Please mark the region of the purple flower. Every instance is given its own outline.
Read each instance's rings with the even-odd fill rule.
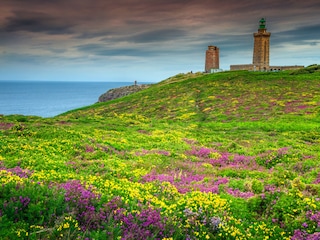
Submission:
[[[304,109],[308,107],[305,105],[301,105],[296,108],[300,109]]]
[[[279,149],[278,150],[278,155],[280,155],[280,156],[288,154],[289,147],[284,147]]]
[[[30,202],[30,198],[29,197],[25,197],[19,196],[19,199],[21,203],[23,206],[23,207],[27,207]]]
[[[312,211],[308,211],[306,214],[307,219],[317,224],[318,227],[320,227],[320,211],[316,211],[314,214]]]
[[[101,221],[105,219],[104,215],[103,215],[97,211],[94,205],[99,200],[100,196],[92,192],[90,188],[88,189],[84,188],[80,182],[81,181],[72,181],[62,184],[62,188],[64,188],[66,192],[65,195],[65,201],[69,204],[68,208],[72,210],[76,215],[79,222],[82,230],[92,229],[96,229],[100,227]]]
[[[142,179],[145,182],[156,181],[165,182],[169,182],[176,187],[179,192],[185,194],[183,193],[189,192],[193,190],[197,190],[202,192],[206,192],[219,193],[219,185],[227,183],[229,179],[223,178],[218,178],[218,180],[204,181],[204,175],[195,174],[185,171],[186,172],[180,171],[172,171],[167,174],[158,174],[154,171],[144,176]]]
[[[291,239],[292,240],[319,240],[320,238],[320,232],[310,233],[310,234],[303,230],[296,230],[295,229],[294,234]]]
[[[27,169],[23,169],[18,166],[15,166],[17,167],[6,169],[8,168],[3,167],[0,167],[0,170],[7,170],[5,171],[10,172],[20,177],[21,178],[27,178],[34,172]]]
[[[167,219],[161,216],[159,210],[149,208],[145,208],[147,209],[142,209],[140,213],[124,213],[127,211],[117,211],[114,219],[121,224],[122,234],[122,239],[161,239],[166,237],[164,233],[166,229],[166,224]]]
[[[201,158],[206,158],[210,156],[208,155],[212,152],[216,152],[216,150],[203,147],[202,147],[199,149],[198,149],[194,147],[193,148],[192,150],[187,152],[187,154],[193,155]]]
[[[139,152],[134,153],[137,155],[135,156],[143,156],[149,154],[157,154],[167,156],[171,155],[170,154],[168,151],[162,150],[147,150],[143,149]]]
[[[94,147],[87,145],[86,144],[85,151],[88,152],[94,152]]]
[[[304,231],[302,231],[298,229],[299,230],[295,230],[294,233],[294,234],[291,239],[292,240],[305,240],[306,238],[307,233]]]
[[[8,130],[9,129],[15,125],[16,124],[12,123],[1,122],[0,125],[0,129],[4,130]]]
[[[227,188],[226,190],[228,194],[232,195],[236,197],[244,198],[246,198],[244,199],[249,198],[254,196],[254,193],[250,192],[241,192],[241,191],[237,189]]]
[[[218,230],[221,223],[221,219],[218,217],[212,217],[210,220],[210,224],[213,229],[213,231],[217,231]]]
[[[316,184],[320,184],[320,173],[319,171],[317,178],[313,183]]]

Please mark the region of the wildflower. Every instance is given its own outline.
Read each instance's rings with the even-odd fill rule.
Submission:
[[[210,223],[209,223],[210,225],[213,229],[213,231],[218,231],[219,227],[221,223],[221,219],[218,217],[213,217],[210,219]]]

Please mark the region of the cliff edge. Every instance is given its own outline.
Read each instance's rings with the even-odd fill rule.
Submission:
[[[134,85],[121,87],[108,90],[107,92],[103,94],[99,97],[98,102],[104,102],[108,101],[122,97],[138,92],[147,88],[151,86],[151,84],[140,84],[138,85]]]

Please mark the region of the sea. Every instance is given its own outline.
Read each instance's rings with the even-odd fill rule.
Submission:
[[[133,85],[133,82],[65,82],[23,81],[0,81],[0,115],[10,115],[14,114],[30,116],[37,116],[46,118],[53,117],[68,111],[86,106],[91,105],[97,102],[100,95],[111,89],[120,87]]]

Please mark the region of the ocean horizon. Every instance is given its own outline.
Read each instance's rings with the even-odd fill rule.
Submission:
[[[120,87],[133,85],[135,82],[65,82],[59,81],[55,82],[51,81],[0,81],[0,115],[12,115],[14,114],[30,116],[37,116],[46,118],[49,117],[53,117],[68,111],[79,108],[91,105],[97,102],[100,95],[111,89]]]

